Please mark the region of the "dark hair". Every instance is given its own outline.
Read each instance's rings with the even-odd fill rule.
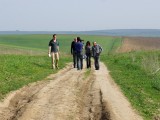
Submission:
[[[77,37],[77,42],[81,41],[81,38],[79,37]]]
[[[53,37],[57,36],[55,35],[57,34],[53,34]]]
[[[86,46],[90,46],[90,41],[87,41],[86,44]]]

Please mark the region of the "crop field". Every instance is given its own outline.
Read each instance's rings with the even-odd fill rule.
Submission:
[[[139,51],[146,50],[144,51],[156,50],[160,50],[160,38],[150,37],[123,37],[123,44],[119,50],[119,52],[124,52],[135,51]]]
[[[52,39],[52,35],[1,35],[0,38],[0,44],[1,48],[0,49],[5,52],[4,48],[5,46],[9,49],[13,47],[14,49],[18,48],[19,49],[21,48],[27,51],[28,50],[34,51],[38,51],[38,50],[43,52],[44,53],[45,51],[47,55],[48,51],[48,44],[51,39]],[[106,54],[110,52],[116,45],[117,44],[121,43],[121,38],[119,37],[113,37],[101,36],[77,35],[57,35],[57,40],[59,41],[60,45],[60,51],[66,54],[70,54],[70,47],[71,43],[75,37],[80,36],[83,41],[84,39],[84,44],[88,41],[93,42],[95,41],[102,46],[104,51],[103,53]],[[2,52],[1,53],[2,55]]]

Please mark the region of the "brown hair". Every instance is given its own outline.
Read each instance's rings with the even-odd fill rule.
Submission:
[[[57,34],[53,34],[53,37],[57,36],[55,35]]]

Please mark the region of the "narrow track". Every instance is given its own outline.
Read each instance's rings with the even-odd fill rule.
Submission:
[[[120,90],[112,80],[108,73],[107,69],[103,63],[100,64],[101,68],[99,71],[94,71],[93,66],[88,76],[85,75],[86,69],[79,71],[73,69],[71,65],[67,65],[67,67],[56,74],[50,75],[46,80],[26,86],[21,89],[10,94],[4,101],[5,102],[0,103],[0,120],[142,120],[142,118],[136,114],[136,113],[132,108],[129,103],[123,95]]]

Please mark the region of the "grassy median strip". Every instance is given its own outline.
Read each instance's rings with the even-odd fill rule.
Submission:
[[[103,56],[102,59],[108,67],[111,72],[110,73],[116,82],[121,88],[124,93],[129,99],[132,104],[140,113],[144,118],[146,120],[154,119],[159,115],[160,111],[160,71],[158,71],[158,67],[160,67],[160,52],[133,52],[129,53],[117,54],[115,55]]]

